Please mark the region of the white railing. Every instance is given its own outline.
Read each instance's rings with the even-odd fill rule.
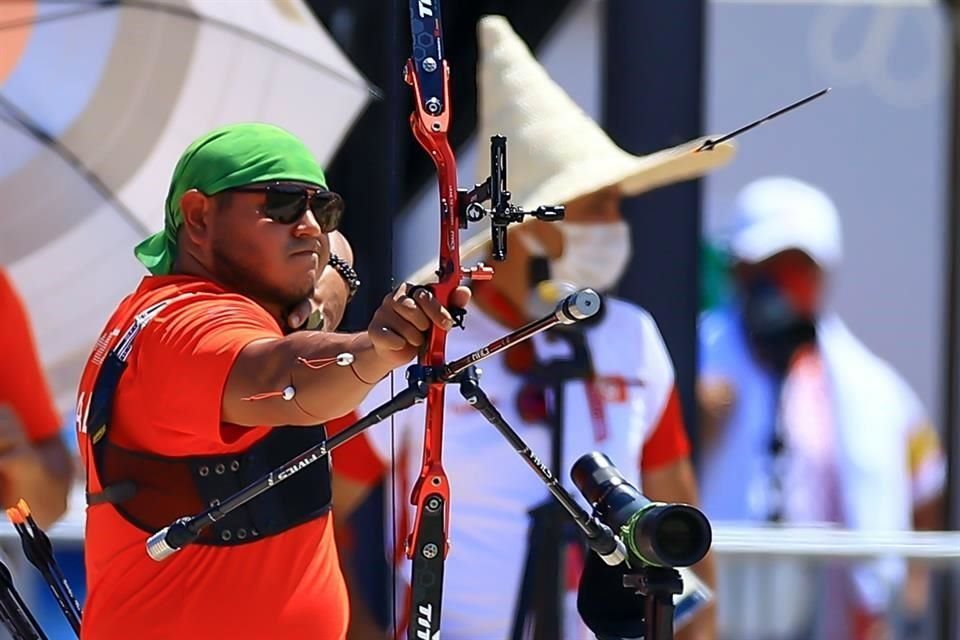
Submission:
[[[714,524],[712,549],[719,555],[727,556],[826,559],[853,559],[888,556],[922,559],[935,563],[947,564],[960,561],[960,532],[947,531],[925,532],[891,532],[853,531],[829,527],[782,527],[759,525],[743,526],[727,523]]]
[[[853,559],[888,556],[924,559],[936,564],[949,564],[960,561],[960,532],[948,531],[926,532],[888,532],[854,531],[831,527],[785,527],[765,525],[743,525],[732,523],[714,523],[712,550],[720,556],[759,558],[763,557],[825,559]],[[53,542],[66,545],[82,543],[84,530],[81,514],[71,513],[68,517],[46,531]],[[0,523],[0,540],[19,540],[16,532],[9,523]]]

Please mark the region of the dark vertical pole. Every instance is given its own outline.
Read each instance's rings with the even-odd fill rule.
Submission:
[[[944,376],[943,437],[948,459],[945,526],[949,529],[960,529],[960,491],[958,471],[960,467],[960,454],[957,427],[960,416],[960,306],[960,219],[960,178],[960,67],[960,5],[954,0],[948,0],[944,5],[946,18],[950,24],[951,91],[948,112],[949,131],[945,134],[950,146],[945,183],[948,189],[946,215],[947,244],[946,259],[945,323],[947,356],[944,360]],[[960,628],[954,606],[960,590],[959,577],[951,571],[943,583],[945,587],[941,595],[940,638],[960,638]]]
[[[606,37],[604,41],[604,118],[606,130],[621,147],[635,154],[646,154],[702,135],[704,0],[672,0],[668,2],[608,0],[606,4]],[[701,188],[697,181],[662,188],[624,203],[624,213],[632,228],[634,254],[628,270],[619,287],[619,295],[646,308],[657,320],[673,359],[688,430],[696,448],[694,385],[696,362],[696,319],[699,306],[699,263]]]
[[[348,307],[340,330],[359,331],[364,329],[384,295],[393,285],[393,227],[396,214],[403,206],[402,184],[409,133],[406,119],[412,105],[409,91],[402,79],[402,65],[408,55],[409,41],[408,5],[401,0],[387,0],[367,11],[345,2],[337,4],[314,0],[313,6],[352,61],[382,92],[382,99],[373,101],[352,129],[328,171],[330,185],[344,196],[347,206],[343,229],[354,250],[354,262],[363,286]],[[378,622],[386,628],[394,622],[394,596],[395,576],[380,552],[364,553],[358,551],[347,556],[358,587]],[[350,518],[356,550],[384,549],[383,514],[390,496],[381,482]]]
[[[348,205],[342,229],[354,248],[356,268],[363,285],[349,306],[341,330],[362,330],[392,284],[393,272],[393,253],[392,230],[396,213],[403,206],[401,184],[407,131],[401,131],[410,108],[410,97],[401,73],[409,40],[406,4],[392,0],[380,12],[338,10],[329,21],[353,61],[383,93],[382,99],[373,101],[352,129],[328,171],[331,185],[343,195]],[[341,19],[349,25],[337,34]],[[377,42],[379,46],[370,46],[370,42]]]

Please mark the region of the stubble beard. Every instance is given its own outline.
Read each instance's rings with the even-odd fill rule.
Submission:
[[[249,265],[234,257],[221,244],[215,243],[212,250],[217,278],[225,287],[262,303],[277,305],[285,309],[292,307],[312,295],[313,291],[313,284],[305,285],[301,289],[296,289],[292,286],[284,288],[269,282],[262,276],[263,270],[254,265]]]

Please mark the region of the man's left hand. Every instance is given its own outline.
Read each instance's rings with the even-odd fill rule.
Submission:
[[[334,331],[339,325],[344,315],[349,296],[349,288],[340,273],[327,263],[321,271],[317,279],[312,297],[303,301],[291,310],[287,317],[288,330],[305,329]],[[331,253],[338,255],[352,265],[353,261],[352,249],[344,236],[337,231],[329,233],[330,249]]]
[[[306,299],[294,307],[287,317],[287,330],[294,331],[301,329],[324,331],[334,331],[342,319],[345,308],[345,302],[339,304],[331,297],[323,298],[323,291],[318,284],[313,297]]]
[[[23,426],[15,410],[9,404],[0,404],[0,458],[8,454],[23,448],[30,448]]]
[[[43,462],[27,439],[22,425],[14,410],[9,405],[0,405],[0,499],[5,507],[12,506],[20,498],[30,493],[32,488],[41,485],[46,477]]]

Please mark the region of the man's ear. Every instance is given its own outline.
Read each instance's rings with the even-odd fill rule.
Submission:
[[[200,243],[209,236],[210,222],[210,216],[213,210],[211,198],[196,189],[190,189],[184,193],[180,200],[180,207],[183,218],[183,229],[194,243]]]

